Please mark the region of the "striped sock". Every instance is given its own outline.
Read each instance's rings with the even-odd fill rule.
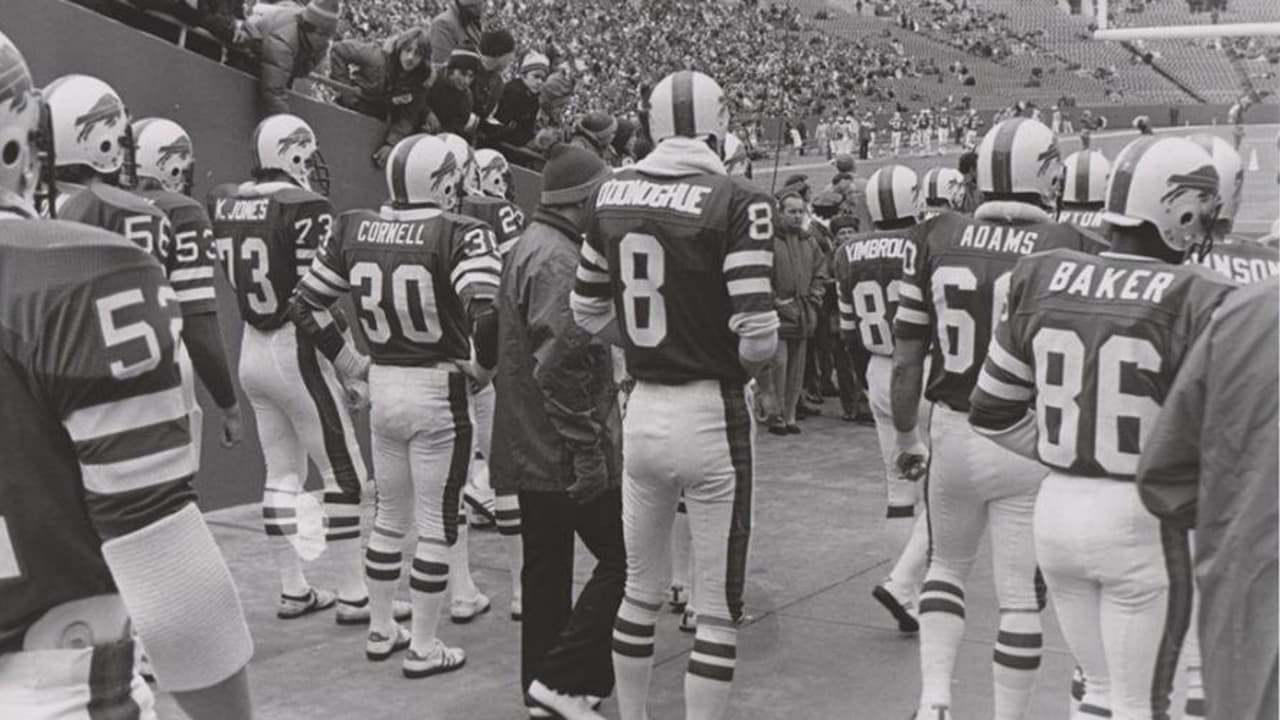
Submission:
[[[1025,716],[1031,698],[1031,694],[1041,661],[1042,644],[1041,621],[1038,611],[1002,611],[999,629],[993,655],[993,667],[995,720],[1017,720]]]
[[[654,650],[655,621],[661,608],[660,602],[644,602],[628,597],[624,597],[615,620],[612,641],[612,657],[615,675],[619,709],[622,720],[643,720],[647,717],[646,706],[651,680]]]
[[[427,653],[435,639],[440,613],[444,602],[450,574],[448,562],[449,548],[439,541],[419,538],[412,565],[410,579],[411,598],[413,607],[411,648],[418,653]]]
[[[1206,717],[1206,711],[1203,682],[1201,667],[1197,666],[1186,666],[1187,685],[1184,717],[1188,720]]]
[[[921,674],[922,680],[920,707],[951,706],[951,682],[959,646],[963,635],[965,620],[964,591],[959,584],[929,576],[924,582],[921,590],[919,609]]]
[[[388,530],[375,525],[365,555],[365,572],[367,580],[370,606],[370,629],[387,635],[393,620],[393,598],[399,584],[403,565],[403,534]]]
[[[523,566],[523,551],[521,517],[518,495],[514,493],[497,492],[495,498],[495,512],[498,531],[504,546],[512,582],[513,595],[517,597],[521,596],[521,577]]]
[[[687,718],[721,718],[726,717],[736,661],[736,630],[730,621],[715,617],[699,616],[693,651],[690,657],[685,678],[685,690]]]
[[[264,530],[276,562],[283,594],[295,596],[306,595],[309,585],[302,570],[301,560],[289,539],[297,534],[297,522],[295,506],[295,493],[268,489],[263,493],[262,506]]]
[[[361,560],[362,551],[361,544],[361,509],[359,493],[324,493],[323,497],[325,514],[327,551],[334,557],[338,567],[337,590],[339,598],[358,601],[368,595],[364,577],[364,571]]]

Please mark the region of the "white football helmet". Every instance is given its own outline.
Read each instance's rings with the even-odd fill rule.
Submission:
[[[1062,203],[1077,206],[1088,206],[1101,207],[1105,201],[1106,184],[1111,171],[1111,162],[1098,150],[1085,149],[1073,153],[1065,159],[1063,173]]]
[[[871,220],[875,223],[881,223],[916,217],[919,211],[918,199],[919,189],[919,181],[916,173],[904,165],[888,165],[874,172],[868,180],[865,194],[867,207]]]
[[[31,212],[40,178],[40,143],[42,102],[22,53],[4,34],[0,32],[0,207],[17,206],[27,212]]]
[[[315,133],[305,121],[294,115],[282,113],[270,116],[259,123],[252,136],[253,168],[255,172],[274,169],[285,173],[304,188],[326,195],[329,189],[329,172],[319,149]]]
[[[509,179],[510,171],[509,163],[501,153],[495,150],[486,148],[475,151],[475,159],[479,174],[479,188],[485,195],[501,198],[507,198],[510,183]]]
[[[982,193],[999,198],[1015,195],[1027,195],[1037,197],[1041,206],[1051,208],[1056,205],[1062,181],[1062,162],[1055,133],[1041,122],[1029,118],[1015,117],[996,124],[983,138],[977,150],[978,187]]]
[[[1136,227],[1148,222],[1158,231],[1165,244],[1175,251],[1185,253],[1207,241],[1219,204],[1219,177],[1211,157],[1203,148],[1184,138],[1167,136],[1143,136],[1126,146],[1114,162],[1107,186],[1105,211],[1102,218],[1105,222],[1122,227]]]
[[[434,205],[449,211],[455,210],[459,201],[462,171],[455,154],[441,137],[418,133],[401,140],[392,150],[386,165],[386,180],[392,207],[398,209],[423,205]]]
[[[451,133],[442,133],[437,136],[444,140],[449,149],[454,155],[462,174],[462,190],[464,195],[481,195],[479,170],[474,151],[469,143],[461,136]]]
[[[60,77],[49,84],[43,93],[50,112],[53,129],[56,167],[87,166],[99,174],[108,175],[120,171],[125,164],[127,152],[131,144],[128,113],[119,94],[103,80],[86,75],[72,74]]]
[[[189,194],[193,183],[195,160],[190,136],[178,123],[164,118],[144,118],[133,123],[132,128],[134,147],[135,176],[138,180],[147,179],[159,184],[165,190],[176,193]]]
[[[652,90],[649,100],[650,107],[649,124],[652,139],[656,143],[671,137],[686,137],[704,139],[708,136],[713,136],[718,149],[728,131],[729,113],[724,92],[715,80],[699,71],[683,70],[664,77]]]
[[[921,185],[921,194],[924,206],[931,208],[949,208],[953,209],[961,207],[965,194],[965,180],[964,175],[954,168],[944,167],[936,167],[928,170],[924,176]]]
[[[1241,202],[1244,180],[1244,165],[1241,157],[1231,143],[1220,137],[1205,133],[1198,133],[1187,138],[1207,151],[1219,175],[1221,205],[1217,218],[1217,230],[1224,234],[1231,230]]]

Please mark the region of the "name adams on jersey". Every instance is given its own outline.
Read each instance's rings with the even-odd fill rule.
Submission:
[[[1108,253],[1098,256],[1061,249],[1034,255],[1017,264],[1010,282],[1007,318],[1000,326],[972,396],[971,422],[977,427],[1000,431],[1022,420],[1033,403],[1038,425],[1038,455],[1042,463],[1073,474],[1133,479],[1144,442],[1186,353],[1232,285],[1222,277],[1194,265],[1172,265],[1141,257]]]
[[[268,331],[278,329],[288,322],[289,300],[300,278],[305,275],[318,247],[330,236],[333,223],[333,207],[327,198],[285,182],[224,184],[211,191],[207,202],[212,220],[215,246],[235,295],[242,319],[257,330]]]
[[[893,353],[892,327],[899,303],[899,283],[905,264],[914,264],[917,251],[910,227],[901,230],[869,232],[857,235],[838,247],[834,255],[834,274],[837,286],[838,306],[842,334],[848,344],[867,353],[889,356]]]
[[[185,507],[196,498],[190,482],[197,468],[178,363],[181,322],[178,299],[154,259],[117,235],[71,222],[1,219],[0,230],[0,394],[6,406],[0,416],[0,574],[0,654],[21,649],[25,631],[51,607],[80,598],[116,592],[101,551],[103,541],[138,530]]]
[[[474,301],[495,299],[501,268],[495,236],[487,225],[475,219],[437,210],[389,211],[354,210],[341,214],[334,236],[322,246],[298,289],[300,300],[313,309],[326,309],[349,289],[374,362],[383,365],[419,366],[470,358],[470,317],[467,309]]]
[[[670,384],[706,379],[741,382],[747,379],[738,356],[738,337],[733,330],[740,318],[773,311],[772,270],[772,202],[768,196],[739,179],[713,174],[692,174],[675,177],[650,176],[628,167],[600,187],[584,244],[574,293],[588,302],[612,302],[621,326],[629,373],[638,380]]]
[[[930,401],[941,402],[957,412],[969,410],[969,396],[977,381],[991,336],[1004,308],[1011,270],[1019,259],[1034,252],[1061,247],[1094,251],[1101,249],[1096,240],[1075,227],[1050,222],[1007,224],[946,212],[917,226],[918,249],[914,262],[906,264],[899,289],[900,303],[894,322],[894,336],[912,339],[931,339],[932,362],[925,395]]]

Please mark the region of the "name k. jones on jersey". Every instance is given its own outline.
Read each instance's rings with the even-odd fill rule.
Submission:
[[[265,219],[270,200],[266,198],[250,200],[238,200],[227,198],[220,198],[215,201],[214,219],[221,221],[240,221],[244,222],[261,221]]]
[[[1102,299],[1140,300],[1160,304],[1164,292],[1173,282],[1174,274],[1166,271],[1154,272],[1148,269],[1103,267],[1069,261],[1061,261],[1055,270],[1049,285],[1049,291]]]
[[[422,238],[427,226],[419,223],[409,224],[405,223],[366,220],[360,222],[356,232],[356,240],[360,242],[378,244],[424,245]]]
[[[916,244],[908,239],[899,237],[874,237],[850,242],[842,246],[849,261],[854,262],[887,258],[903,259],[907,266],[914,266],[916,254]]]
[[[661,208],[696,216],[703,212],[702,201],[713,189],[709,187],[685,183],[660,184],[636,179],[629,180],[612,180],[603,184],[597,195],[597,207],[618,206]]]
[[[970,248],[1008,253],[1030,254],[1034,251],[1039,233],[1012,227],[989,225],[970,225],[965,227],[959,245],[963,248]]]

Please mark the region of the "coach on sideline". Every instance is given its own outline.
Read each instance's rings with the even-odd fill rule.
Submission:
[[[1199,625],[1207,716],[1210,720],[1271,720],[1277,717],[1277,605],[1277,477],[1280,473],[1280,438],[1277,434],[1277,377],[1280,313],[1280,280],[1272,278],[1229,294],[1184,361],[1144,449],[1136,477],[1143,502],[1153,514],[1182,528],[1195,528],[1195,578],[1200,597]]]
[[[595,191],[611,173],[600,158],[584,148],[562,144],[552,148],[544,171],[541,201],[528,228],[505,258],[498,301],[499,351],[490,473],[495,490],[518,490],[522,514],[524,610],[522,622],[522,686],[532,707],[545,706],[568,718],[597,717],[590,709],[594,699],[611,695],[614,683],[611,648],[613,622],[624,592],[626,565],[621,512],[621,422],[609,348],[576,325],[570,304],[581,244]],[[572,603],[575,532],[598,562],[575,607]]]

